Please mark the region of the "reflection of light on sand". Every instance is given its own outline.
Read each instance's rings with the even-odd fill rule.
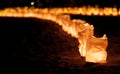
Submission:
[[[112,35],[114,36],[108,36],[109,40],[108,43],[109,41],[108,50],[108,55],[109,57],[107,59],[107,63],[108,61],[107,65],[110,66],[120,66],[120,36],[116,36]]]
[[[109,56],[108,61],[108,65],[119,65],[120,67],[120,55],[115,55],[117,56]]]

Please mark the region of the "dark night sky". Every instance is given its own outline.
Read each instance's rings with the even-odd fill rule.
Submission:
[[[120,1],[116,0],[4,0],[0,0],[0,5],[1,7],[5,7],[20,6],[30,6],[30,3],[33,1],[35,1],[36,2],[36,6],[39,4],[40,8],[41,7],[62,7],[67,6],[65,7],[70,6],[76,6],[89,5],[93,5],[93,6],[97,4],[100,6],[108,6],[112,7],[116,5],[118,7],[120,7]],[[38,4],[38,1],[40,2]]]

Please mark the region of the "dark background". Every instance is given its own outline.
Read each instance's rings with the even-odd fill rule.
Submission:
[[[93,6],[98,5],[101,7],[105,7],[106,6],[110,7],[117,6],[115,7],[120,7],[120,1],[118,0],[0,0],[0,6],[1,8],[4,7],[2,8],[7,7],[22,6],[31,6],[31,2],[35,2],[35,5],[33,6],[40,7],[69,7],[67,6],[71,7],[78,6],[89,5]]]

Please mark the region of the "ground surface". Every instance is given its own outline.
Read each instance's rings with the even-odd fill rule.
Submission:
[[[78,40],[72,37],[62,30],[60,26],[59,25],[55,23],[50,21],[30,18],[0,18],[0,41],[1,45],[0,46],[2,59],[1,57],[1,66],[4,72],[9,72],[22,73],[26,72],[33,73],[31,72],[36,73],[38,72],[46,74],[59,74],[57,73],[66,74],[81,74],[79,73],[88,74],[107,74],[120,73],[120,49],[120,34],[119,32],[120,30],[118,25],[120,25],[119,19],[120,17],[94,17],[72,16],[72,18],[77,18],[84,19],[88,22],[92,23],[95,27],[95,36],[102,36],[105,32],[107,35],[109,44],[107,49],[108,55],[107,64],[99,64],[85,63],[84,58],[81,58],[78,51]]]

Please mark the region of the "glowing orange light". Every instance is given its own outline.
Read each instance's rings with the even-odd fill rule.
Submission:
[[[92,16],[94,15],[97,16],[95,15],[100,16],[119,16],[120,14],[120,12],[118,15],[119,10],[115,7],[111,8],[113,7],[109,7],[99,8],[98,6],[92,7],[90,6],[86,7],[88,6],[85,6],[81,7],[77,7],[71,8],[73,7],[69,8],[71,7],[65,8],[52,8],[47,11],[47,12],[52,13],[63,14],[67,13],[68,14],[76,14],[85,15]],[[46,8],[42,10],[48,10]]]
[[[2,10],[0,10],[0,16],[3,17],[32,17],[40,19],[50,20],[55,22],[59,24],[61,27],[62,25],[62,29],[72,36],[78,39],[79,43],[80,43],[78,47],[79,49],[80,55],[84,57],[85,57],[85,58],[87,62],[102,63],[106,63],[106,61],[107,53],[105,49],[106,49],[107,45],[107,38],[105,34],[102,38],[98,38],[94,37],[94,29],[93,25],[91,25],[85,21],[83,20],[77,19],[71,20],[69,15],[64,15],[64,13],[77,14],[79,14],[79,11],[81,15],[87,15],[91,16],[92,14],[95,15],[99,15],[103,16],[103,13],[105,16],[108,12],[105,11],[105,15],[104,12],[97,7],[95,9],[92,7],[86,9],[86,7],[76,8],[56,8],[50,9],[46,8],[42,9],[38,8],[27,8],[29,7],[22,8],[16,7],[18,8],[9,8]],[[119,15],[115,13],[118,11],[114,8],[114,13],[110,11],[112,10],[110,8],[109,15],[113,13],[114,16]]]

